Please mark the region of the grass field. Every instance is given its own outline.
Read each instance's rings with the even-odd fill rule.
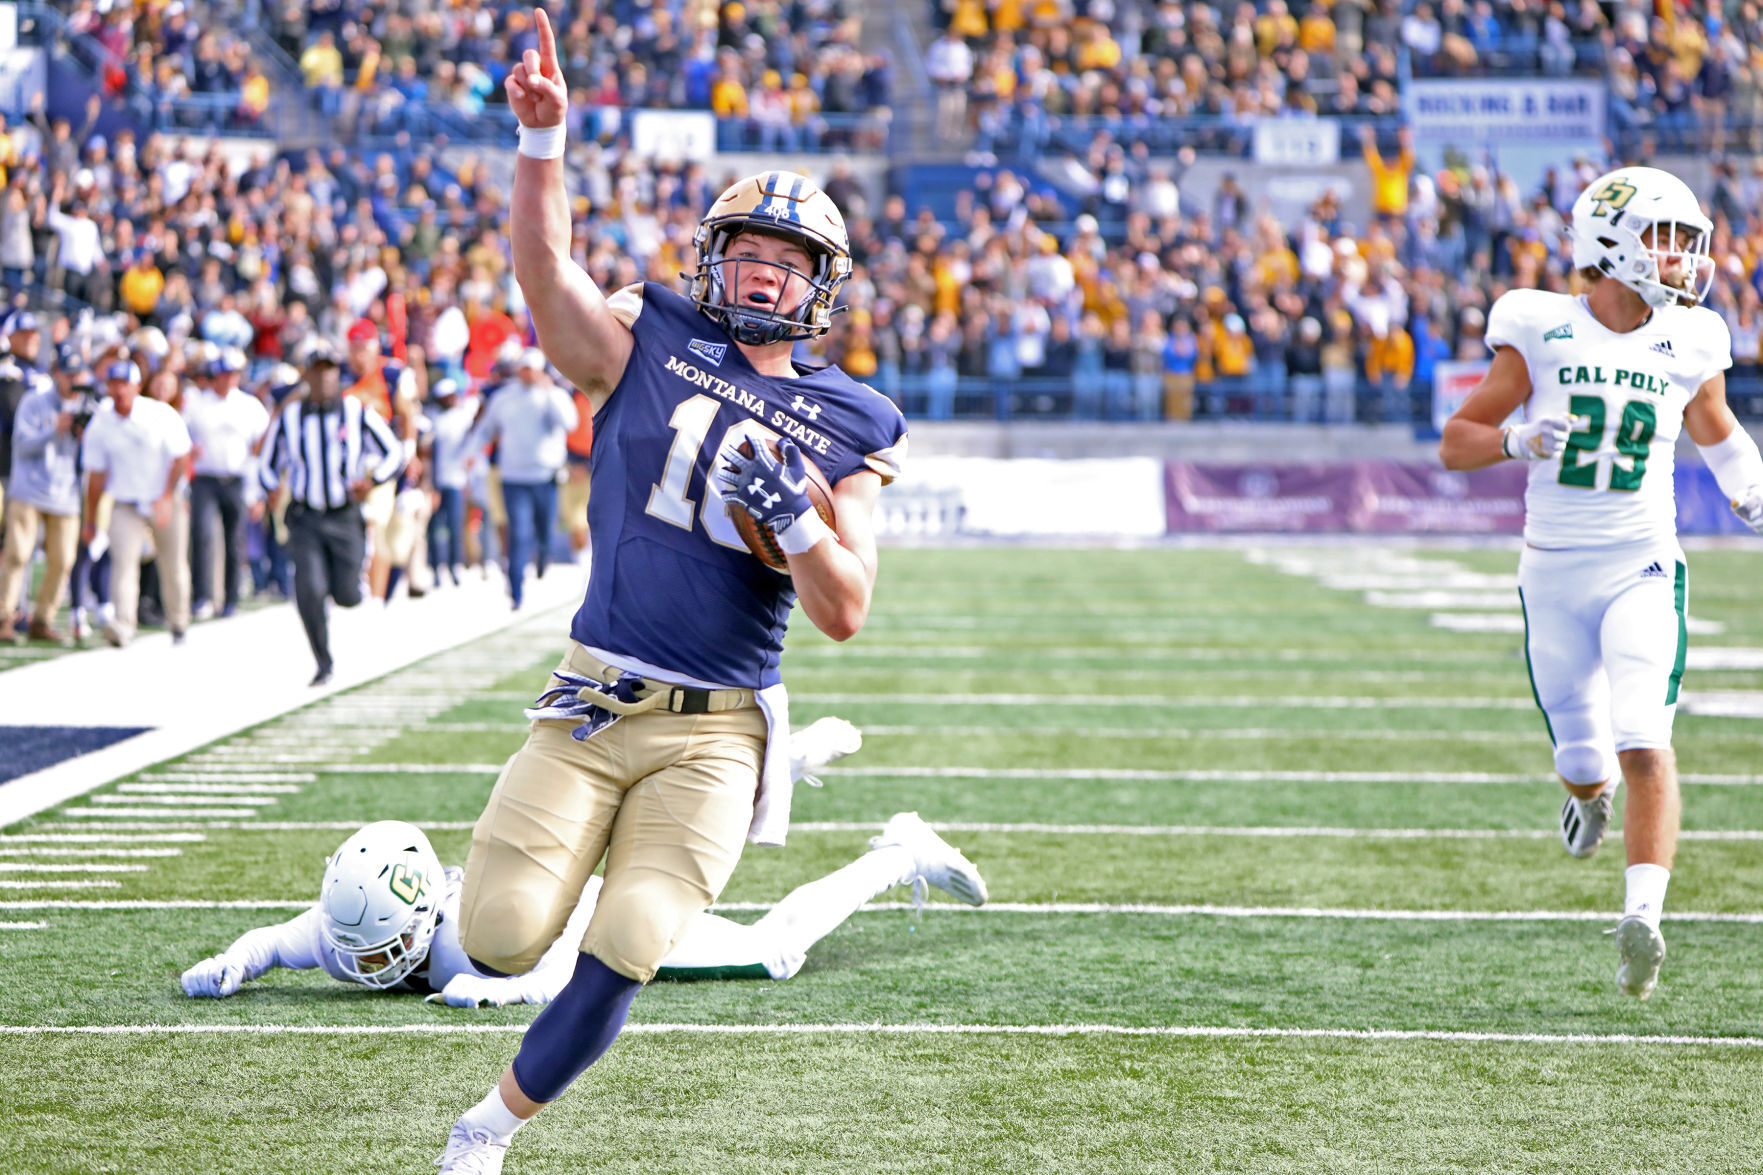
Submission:
[[[976,912],[937,901],[915,916],[901,891],[825,939],[794,981],[653,986],[637,1000],[626,1036],[560,1103],[518,1136],[506,1170],[528,1172],[1743,1172],[1763,1167],[1763,736],[1755,719],[1678,715],[1686,826],[1664,927],[1670,951],[1658,991],[1645,1003],[1617,996],[1609,928],[1622,901],[1620,836],[1589,862],[1568,859],[1551,830],[1560,799],[1516,634],[1437,627],[1430,607],[1379,607],[1298,564],[1424,584],[1510,574],[1510,550],[1332,546],[1307,549],[887,550],[871,623],[850,645],[831,645],[799,617],[785,664],[795,722],[838,713],[865,729],[864,749],[797,794],[789,847],[749,851],[724,896],[738,918],[852,858],[891,812],[917,808],[986,872],[993,905]],[[452,1119],[496,1078],[534,1008],[459,1011],[280,971],[224,1001],[185,1000],[176,975],[248,928],[285,918],[315,895],[323,857],[358,822],[395,816],[428,826],[443,860],[460,863],[496,766],[523,739],[519,711],[556,658],[529,636],[486,640],[99,791],[0,835],[0,1172],[427,1171]],[[1725,627],[1692,648],[1763,649],[1763,553],[1716,549],[1691,555],[1690,614]],[[1763,673],[1691,664],[1689,694],[1763,689]]]

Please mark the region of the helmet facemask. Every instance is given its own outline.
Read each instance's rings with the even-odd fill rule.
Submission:
[[[425,835],[412,825],[397,821],[381,821],[364,827],[342,845],[329,860],[321,886],[319,905],[324,937],[346,977],[367,987],[386,988],[397,984],[425,962],[437,928],[445,885],[444,872]]]
[[[753,346],[815,338],[830,329],[833,301],[851,269],[849,254],[832,250],[809,232],[792,226],[774,225],[749,215],[705,221],[694,236],[700,261],[691,286],[692,300],[708,315],[719,322],[736,342]],[[790,277],[799,278],[807,287],[799,303],[789,309],[736,302],[744,267],[764,267],[780,272],[779,293],[788,289]],[[813,272],[807,274],[786,264],[755,257],[728,257],[736,238],[749,233],[773,237],[802,247],[812,262]]]
[[[1666,305],[1674,301],[1695,305],[1704,301],[1710,290],[1715,274],[1715,264],[1711,256],[1711,232],[1700,227],[1672,220],[1659,220],[1642,229],[1638,235],[1654,268],[1650,283],[1659,290],[1657,302],[1644,290],[1637,291],[1652,305]]]

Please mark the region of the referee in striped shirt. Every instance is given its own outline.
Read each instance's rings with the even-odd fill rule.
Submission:
[[[393,480],[404,464],[405,450],[384,419],[358,399],[341,394],[340,356],[333,344],[321,339],[313,341],[306,357],[305,394],[290,399],[272,426],[259,477],[268,497],[285,484],[291,496],[286,515],[294,573],[296,605],[318,666],[312,685],[325,685],[333,675],[326,617],[327,596],[343,607],[354,607],[362,601],[361,579],[365,555],[365,526],[360,503],[375,486]]]

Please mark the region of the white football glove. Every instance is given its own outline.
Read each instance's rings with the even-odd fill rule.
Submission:
[[[426,1002],[444,1002],[447,1006],[457,1008],[476,1008],[482,1006],[499,1007],[511,1002],[509,988],[504,982],[491,978],[483,978],[466,974],[459,974],[449,981],[441,992],[426,997]]]
[[[1748,487],[1740,498],[1732,500],[1731,505],[1733,512],[1755,532],[1763,534],[1763,484]]]
[[[239,990],[244,980],[244,966],[228,959],[222,954],[203,960],[181,975],[182,986],[187,996],[203,998],[218,998],[230,996]]]
[[[1570,417],[1565,414],[1547,417],[1505,429],[1502,435],[1501,447],[1504,454],[1510,459],[1531,461],[1546,460],[1557,456],[1565,446],[1572,430]]]

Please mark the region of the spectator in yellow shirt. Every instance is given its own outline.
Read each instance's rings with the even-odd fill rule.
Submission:
[[[1374,129],[1368,126],[1360,128],[1363,158],[1371,172],[1372,184],[1372,207],[1378,217],[1401,220],[1405,218],[1409,207],[1409,181],[1414,165],[1411,130],[1405,126],[1398,131],[1400,154],[1394,162],[1386,162],[1377,149]]]
[[[746,88],[742,82],[738,68],[725,67],[718,75],[711,92],[711,106],[716,118],[742,118],[746,116],[749,108]]]
[[[133,256],[119,283],[119,297],[124,308],[144,323],[156,312],[165,285],[164,276],[154,263],[151,255],[144,248]]]

